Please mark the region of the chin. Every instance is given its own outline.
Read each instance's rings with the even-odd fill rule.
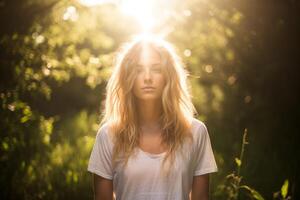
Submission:
[[[145,96],[138,98],[145,101],[151,101],[160,99],[160,97],[156,96],[153,95],[153,96],[150,97],[150,96],[145,97]]]

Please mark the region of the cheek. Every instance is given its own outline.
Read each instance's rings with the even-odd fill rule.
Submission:
[[[160,82],[162,86],[162,89],[166,84],[166,78],[167,77],[163,76],[160,78]]]
[[[133,89],[135,89],[139,88],[141,80],[140,82],[140,80],[138,76],[134,79],[133,84]]]

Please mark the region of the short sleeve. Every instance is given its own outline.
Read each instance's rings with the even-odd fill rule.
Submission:
[[[92,151],[90,156],[87,170],[104,178],[112,180],[113,179],[112,160],[112,145],[109,137],[107,127],[105,123],[103,126],[102,126],[98,129],[94,145],[93,146]]]
[[[194,162],[194,176],[201,175],[218,171],[218,167],[217,167],[212,148],[208,131],[205,124],[203,122],[199,122],[199,126],[196,130],[196,135],[195,139],[196,139],[195,143]]]

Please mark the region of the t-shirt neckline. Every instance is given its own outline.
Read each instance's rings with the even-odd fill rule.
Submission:
[[[161,153],[155,154],[147,152],[143,150],[139,147],[137,147],[139,151],[148,156],[152,158],[158,158],[164,156],[166,153],[166,151]]]

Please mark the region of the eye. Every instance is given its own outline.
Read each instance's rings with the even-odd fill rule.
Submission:
[[[161,70],[162,72],[161,67],[157,67],[153,68],[153,71],[157,72],[161,72]]]
[[[137,67],[136,70],[138,72],[142,72],[143,71],[142,67]]]

